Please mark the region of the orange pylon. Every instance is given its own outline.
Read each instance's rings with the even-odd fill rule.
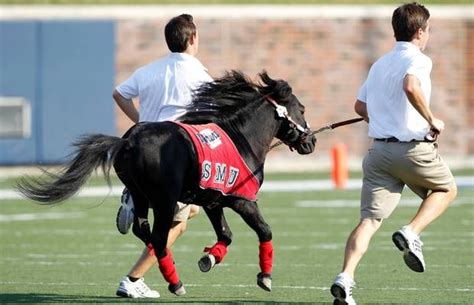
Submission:
[[[331,150],[332,160],[332,179],[336,188],[340,189],[344,189],[347,183],[348,177],[348,169],[347,146],[343,143],[338,143],[333,146]]]

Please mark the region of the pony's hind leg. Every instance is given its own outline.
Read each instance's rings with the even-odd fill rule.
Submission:
[[[156,185],[153,185],[144,181],[139,181],[141,188],[133,180],[133,184],[128,182],[126,184],[134,200],[134,221],[132,229],[134,234],[145,243],[150,252],[150,255],[155,255],[157,259],[159,269],[165,279],[169,284],[169,290],[176,295],[184,295],[186,292],[182,283],[179,279],[170,250],[166,247],[169,233],[172,225],[177,199],[166,198],[170,196],[169,191],[165,191]],[[149,207],[153,209],[154,220],[151,232],[148,220],[148,215]]]
[[[132,154],[129,169],[135,183],[142,192],[153,211],[154,219],[150,237],[150,243],[158,262],[159,269],[164,278],[168,282],[170,291],[177,295],[185,295],[185,290],[180,280],[175,267],[171,251],[167,246],[169,232],[172,226],[176,207],[186,176],[191,168],[192,160],[189,148],[192,143],[183,140],[182,135],[178,126],[170,123],[149,123],[141,126],[145,132],[136,136],[132,133],[129,137],[131,144],[131,150]]]
[[[235,212],[239,214],[246,223],[257,233],[259,240],[259,263],[261,272],[257,274],[257,282],[258,286],[267,291],[271,291],[271,285],[272,281],[271,277],[273,262],[273,255],[272,234],[270,226],[265,222],[258,207],[257,203],[241,199],[234,201],[230,206]]]
[[[160,196],[155,196],[151,199],[154,217],[153,228],[151,234],[151,243],[158,261],[158,267],[165,280],[169,283],[168,287],[169,291],[179,296],[186,293],[183,284],[180,280],[177,272],[175,266],[171,250],[167,246],[169,232],[172,226],[176,207],[177,199],[166,198],[169,192],[162,191]]]

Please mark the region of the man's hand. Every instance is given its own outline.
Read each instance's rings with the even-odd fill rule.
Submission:
[[[442,120],[435,118],[433,118],[433,119],[430,125],[431,125],[431,131],[432,131],[437,134],[439,134],[444,130],[445,126],[444,120],[443,122]]]
[[[429,133],[425,135],[425,140],[429,141],[430,142],[434,142],[436,141],[438,136],[444,129],[445,125],[443,121],[435,118],[433,118],[432,122],[430,125],[431,127]]]

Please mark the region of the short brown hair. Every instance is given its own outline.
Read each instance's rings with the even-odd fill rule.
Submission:
[[[183,14],[178,16],[174,17],[169,21],[165,27],[165,37],[168,47],[171,52],[183,52],[187,49],[190,38],[194,35],[196,35],[197,30],[195,25],[193,21],[193,17],[188,14]]]
[[[427,24],[430,14],[428,10],[422,5],[418,3],[415,2],[411,3],[404,4],[396,9],[393,13],[392,18],[392,25],[394,32],[395,37],[397,41],[411,41],[414,35],[419,28],[426,30]]]

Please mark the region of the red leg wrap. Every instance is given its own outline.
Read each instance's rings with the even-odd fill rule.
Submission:
[[[165,280],[169,283],[173,285],[178,284],[179,281],[179,277],[176,271],[173,260],[172,255],[169,249],[166,249],[166,256],[160,259],[158,259],[159,267],[159,268]]]
[[[270,241],[265,242],[261,242],[259,248],[259,262],[261,270],[264,273],[271,274],[272,270],[273,258],[273,247],[271,239]]]
[[[154,248],[153,247],[151,243],[150,242],[147,246],[147,247],[149,251],[149,255],[151,256],[155,256]]]
[[[217,243],[210,248],[205,247],[204,251],[207,252],[215,257],[216,261],[216,263],[218,263],[222,262],[224,258],[227,253],[227,245],[226,243],[222,241],[218,241]]]

